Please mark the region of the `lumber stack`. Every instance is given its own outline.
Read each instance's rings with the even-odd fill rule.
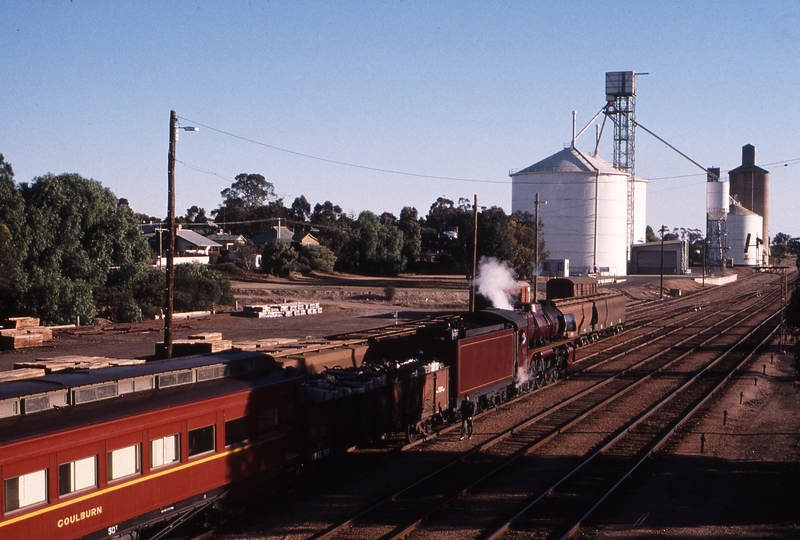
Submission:
[[[41,375],[59,372],[66,372],[78,370],[90,370],[116,366],[126,366],[144,364],[146,360],[140,359],[123,359],[95,356],[68,355],[62,356],[34,359],[34,361],[18,362],[14,364],[14,370],[5,373],[13,373],[17,371],[32,370],[37,370],[42,371]]]
[[[194,311],[190,312],[181,312],[173,313],[173,320],[182,320],[196,318],[200,318],[209,317],[213,313],[210,311]]]
[[[23,368],[19,369],[16,369],[0,372],[0,383],[20,380],[43,376],[46,374],[44,368]]]
[[[172,356],[175,357],[215,353],[229,350],[233,348],[232,341],[222,339],[222,334],[219,332],[204,332],[191,335],[186,339],[173,340],[172,345]],[[160,358],[166,358],[166,347],[163,341],[156,343],[156,356]]]
[[[33,317],[11,317],[3,321],[2,326],[7,329],[14,329],[19,330],[27,328],[40,327],[40,319]]]
[[[0,349],[5,350],[12,350],[35,347],[39,347],[43,345],[43,336],[40,334],[32,333],[22,330],[7,331],[0,333]]]
[[[12,350],[42,346],[44,342],[49,341],[53,339],[53,332],[51,328],[40,326],[40,319],[33,317],[13,317],[2,321],[2,325],[3,329],[0,329],[0,350]]]
[[[236,348],[245,351],[250,351],[271,349],[278,346],[297,343],[299,341],[295,338],[271,338],[269,339],[238,341],[232,345]]]
[[[291,303],[252,305],[244,305],[242,315],[255,318],[273,318],[320,314],[323,312],[319,303],[313,303],[293,302]]]

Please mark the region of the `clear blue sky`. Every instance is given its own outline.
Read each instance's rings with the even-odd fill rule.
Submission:
[[[800,3],[793,1],[610,1],[546,2],[393,1],[375,2],[234,1],[216,2],[3,0],[0,4],[0,63],[3,81],[0,93],[0,149],[22,183],[46,173],[74,172],[99,181],[141,213],[165,216],[169,112],[176,109],[183,125],[201,124],[215,128],[181,134],[177,149],[177,213],[195,204],[210,211],[221,204],[220,192],[242,171],[264,174],[288,205],[302,193],[313,204],[329,200],[356,214],[364,209],[397,214],[404,205],[415,206],[423,216],[438,195],[455,200],[477,194],[481,205],[512,206],[509,170],[525,167],[559,151],[571,136],[573,109],[581,128],[604,104],[604,72],[628,70],[650,73],[638,80],[637,120],[698,162],[727,171],[741,164],[741,146],[750,143],[757,147],[757,163],[771,170],[771,234],[781,231],[800,237]],[[646,221],[653,227],[704,227],[704,174],[640,129],[636,139],[637,174],[650,180]],[[392,174],[339,165],[273,149],[265,145],[335,161],[416,174],[481,181],[445,180]],[[607,130],[600,157],[612,162],[611,139]],[[594,132],[591,127],[577,146],[590,151]]]

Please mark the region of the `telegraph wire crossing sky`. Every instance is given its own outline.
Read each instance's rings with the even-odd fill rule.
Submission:
[[[579,129],[605,104],[604,77],[607,71],[649,72],[637,81],[636,120],[705,167],[720,166],[723,176],[741,164],[741,146],[755,145],[758,165],[771,171],[771,235],[780,231],[800,237],[799,197],[800,5],[792,1],[750,2],[606,1],[562,4],[545,2],[338,2],[151,2],[107,3],[88,1],[38,3],[10,0],[0,4],[0,59],[6,76],[0,110],[0,151],[13,166],[18,183],[49,173],[73,172],[99,181],[141,213],[165,216],[169,110],[177,110],[182,125],[200,125],[201,132],[180,134],[176,152],[177,213],[197,204],[209,212],[222,204],[220,194],[240,172],[263,174],[287,205],[302,194],[313,204],[329,200],[355,215],[362,210],[398,213],[403,206],[415,206],[423,216],[439,195],[454,200],[478,195],[480,205],[512,209],[509,171],[524,168],[560,150],[572,137],[572,110],[577,110]],[[653,227],[705,228],[705,174],[644,131],[636,130],[636,175],[648,179],[647,223]],[[607,123],[598,157],[613,162],[611,130]],[[581,152],[594,152],[594,128],[577,140]]]

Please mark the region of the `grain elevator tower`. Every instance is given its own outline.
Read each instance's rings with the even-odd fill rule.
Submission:
[[[630,247],[634,240],[634,207],[635,175],[635,115],[636,93],[636,75],[634,71],[606,72],[606,101],[605,114],[612,119],[614,126],[614,136],[613,167],[622,171],[628,175],[627,189],[627,227],[626,244],[627,259],[630,260]]]
[[[763,242],[763,248],[758,248],[764,251],[762,262],[767,266],[769,253],[769,183],[770,175],[768,171],[756,165],[756,150],[753,145],[748,144],[742,147],[742,165],[729,171],[730,195],[746,209],[762,217],[762,226],[759,240]]]

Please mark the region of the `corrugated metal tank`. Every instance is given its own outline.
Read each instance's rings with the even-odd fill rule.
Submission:
[[[611,275],[627,275],[627,175],[604,160],[586,155],[574,148],[565,149],[529,167],[512,173],[512,212],[519,210],[534,213],[535,196],[538,191],[541,201],[547,201],[546,205],[540,204],[539,214],[543,224],[543,237],[551,258],[565,258],[570,260],[570,274],[583,275],[591,272],[608,270]],[[635,184],[635,213],[639,220],[634,219],[635,235],[643,239],[646,225],[644,221],[646,182],[640,181]]]
[[[756,245],[756,239],[761,237],[763,221],[760,216],[738,204],[732,204],[727,219],[728,247],[728,258],[734,266],[755,266],[762,263],[764,256],[764,245]],[[750,239],[746,254],[744,251],[748,234],[750,234]]]

